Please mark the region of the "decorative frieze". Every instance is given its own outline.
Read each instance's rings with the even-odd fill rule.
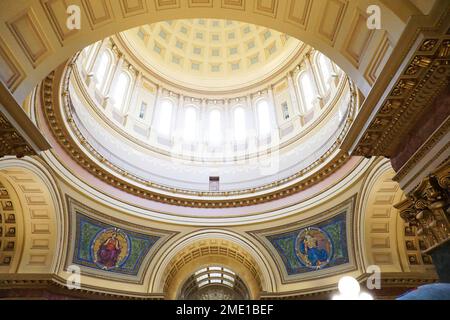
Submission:
[[[8,120],[4,114],[0,112],[0,158],[6,156],[16,156],[19,158],[26,156],[31,156],[36,154],[32,148],[25,140],[17,130]]]
[[[450,180],[450,160],[446,160],[446,162],[433,174],[424,179],[420,185],[414,190],[410,192],[405,200],[394,206],[400,211],[400,215],[408,224],[411,232],[415,232],[419,237],[419,241],[422,253],[427,253],[447,242],[450,238],[450,224],[449,220],[450,212],[450,196],[449,192]]]
[[[308,188],[330,176],[345,164],[351,158],[344,152],[340,152],[332,159],[327,159],[339,146],[352,121],[357,98],[355,90],[351,85],[350,111],[349,111],[341,132],[331,148],[309,166],[291,176],[260,187],[234,191],[212,192],[207,191],[201,192],[171,188],[136,176],[118,167],[106,159],[95,150],[78,130],[73,118],[70,97],[64,95],[64,106],[56,107],[53,97],[56,87],[60,83],[54,78],[56,73],[51,73],[42,83],[42,103],[45,116],[48,124],[56,138],[70,156],[86,170],[101,180],[113,186],[126,192],[146,199],[178,206],[212,208],[221,208],[250,206],[275,200],[290,196]],[[67,87],[70,72],[66,72],[62,86]],[[79,141],[73,140],[67,130],[73,130]],[[62,112],[66,112],[69,128],[64,124]],[[328,162],[313,175],[307,175],[316,168],[322,166],[324,162]],[[84,152],[87,151],[100,162],[101,166]],[[304,178],[289,186],[288,182],[303,177]],[[140,185],[148,186],[149,189],[138,186]],[[198,199],[187,199],[193,196]],[[263,191],[266,193],[254,195]],[[239,199],[234,198],[241,195]],[[156,189],[162,192],[154,191]]]
[[[385,156],[390,157],[395,155],[407,135],[420,117],[425,114],[432,104],[434,99],[442,90],[448,86],[450,77],[450,39],[446,36],[439,39],[425,39],[412,57],[409,64],[402,73],[373,120],[366,130],[352,154],[369,157],[374,156]]]

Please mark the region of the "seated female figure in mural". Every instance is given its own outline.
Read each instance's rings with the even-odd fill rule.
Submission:
[[[310,265],[311,266],[315,266],[320,268],[322,262],[326,261],[328,258],[328,252],[324,249],[318,248],[318,241],[311,235],[307,234],[303,240],[300,244],[300,252],[305,255]]]
[[[117,233],[113,233],[112,236],[105,240],[103,244],[99,248],[97,253],[98,263],[104,266],[104,269],[109,269],[115,267],[117,263],[119,255],[121,251],[121,247],[119,239],[117,237]]]

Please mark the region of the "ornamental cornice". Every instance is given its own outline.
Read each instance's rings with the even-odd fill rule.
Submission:
[[[433,101],[443,89],[449,85],[450,75],[450,36],[441,37],[437,36],[424,39],[419,46],[400,76],[373,120],[368,127],[352,154],[369,157],[376,155],[389,157],[393,156],[406,135],[431,105]],[[407,172],[403,170],[403,175]]]
[[[68,130],[64,124],[63,116],[58,101],[59,84],[55,78],[55,72],[52,72],[43,82],[41,88],[41,102],[43,106],[45,118],[53,134],[59,143],[72,158],[86,170],[99,179],[125,192],[150,200],[178,206],[205,208],[223,208],[249,206],[276,200],[292,195],[306,189],[330,176],[345,164],[350,158],[345,152],[335,151],[339,146],[342,137],[338,138],[331,149],[325,153],[324,157],[329,157],[333,152],[337,152],[335,158],[327,163],[313,175],[283,188],[282,185],[292,180],[303,176],[324,164],[327,160],[322,157],[303,170],[290,177],[259,188],[253,188],[245,190],[228,192],[196,192],[171,188],[166,186],[160,186],[154,183],[132,175],[111,163],[97,152],[82,136],[78,136],[82,145],[83,149],[78,145],[78,141],[73,140]],[[72,130],[76,129],[72,117],[68,113],[67,118]],[[346,128],[341,134],[345,134],[351,123],[347,123]],[[94,157],[96,162],[86,154],[86,150]],[[255,195],[255,192],[268,191],[264,194]],[[281,187],[280,189],[271,192],[270,188]],[[70,104],[66,104],[66,112],[70,110]],[[68,100],[68,94],[63,94],[63,99]],[[219,197],[229,197],[230,199],[219,199]],[[240,199],[232,198],[240,195]],[[157,191],[150,190],[146,188],[153,188]],[[351,95],[353,101],[356,95]],[[197,197],[191,200],[187,197]],[[218,199],[211,198],[216,196]]]

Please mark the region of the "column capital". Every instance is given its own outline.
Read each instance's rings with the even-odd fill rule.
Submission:
[[[411,226],[417,228],[417,234],[426,245],[425,253],[432,251],[446,242],[450,240],[450,228],[449,217],[450,199],[449,192],[450,180],[449,161],[445,165],[440,168],[433,174],[425,178],[416,188],[408,194],[406,199],[394,206],[400,211],[400,216]]]

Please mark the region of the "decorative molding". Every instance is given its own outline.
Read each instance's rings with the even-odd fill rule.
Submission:
[[[26,156],[31,156],[36,154],[32,147],[26,141],[16,129],[8,120],[4,114],[0,111],[0,158],[7,156],[16,156],[19,158]]]
[[[93,30],[94,30],[112,22],[114,18],[113,10],[111,6],[110,0],[81,0],[90,25]]]
[[[221,0],[221,6],[222,8],[240,10],[245,10],[245,6],[246,2],[245,0]]]
[[[260,269],[258,265],[251,255],[239,246],[226,240],[208,239],[188,246],[188,247],[177,253],[176,257],[171,260],[164,271],[165,280],[164,283],[164,293],[170,287],[174,278],[181,269],[187,264],[198,258],[205,256],[222,256],[230,258],[243,265],[253,276],[260,288],[261,289]]]
[[[352,154],[363,156],[392,156],[402,142],[404,137],[411,129],[419,117],[424,115],[436,96],[449,84],[450,74],[450,38],[446,35],[443,39],[435,38],[428,38],[423,40],[395,85],[374,119],[368,127]]]
[[[41,4],[44,9],[47,16],[55,33],[58,37],[58,38],[62,45],[68,39],[74,36],[80,32],[77,29],[69,30],[66,25],[67,18],[67,14],[66,12],[67,8],[71,3],[67,0],[40,0]]]
[[[121,0],[120,3],[123,16],[125,18],[137,15],[145,14],[149,13],[147,4],[146,0],[138,0],[134,1],[126,0]],[[134,3],[134,6],[130,5]]]
[[[264,15],[275,18],[277,15],[278,4],[278,0],[255,0],[255,5],[254,12],[259,14]]]
[[[69,221],[69,243],[71,244],[68,251],[65,269],[70,265],[75,264],[80,266],[83,274],[96,278],[114,280],[129,283],[143,284],[145,274],[152,259],[161,246],[178,233],[152,228],[146,226],[133,224],[126,221],[115,218],[91,208],[66,195],[67,209],[70,216]],[[80,217],[87,218],[89,223],[96,223],[100,229],[105,230],[109,228],[115,228],[129,234],[134,238],[146,236],[155,240],[141,259],[135,263],[139,263],[136,270],[122,270],[118,267],[117,271],[105,270],[91,262],[87,263],[82,263],[78,256],[79,252],[80,230]]]
[[[286,14],[285,21],[303,29],[307,28],[309,22],[311,9],[313,0],[289,0],[289,4],[286,8]]]
[[[327,41],[333,47],[339,33],[342,22],[345,15],[348,4],[348,0],[327,0],[323,11],[318,29],[318,32],[323,39]]]
[[[338,274],[356,270],[357,268],[354,249],[353,220],[354,210],[356,195],[340,204],[311,218],[292,224],[265,229],[249,232],[249,234],[262,243],[269,253],[276,264],[283,284],[313,279],[323,278],[331,274]],[[347,252],[347,261],[336,266],[326,267],[301,273],[293,273],[288,271],[284,260],[277,249],[269,239],[271,237],[292,232],[306,230],[317,225],[328,222],[332,219],[342,215],[343,214],[345,218],[344,222],[345,226],[345,244]]]
[[[365,77],[369,83],[373,85],[376,81],[384,66],[386,62],[388,52],[393,49],[387,32],[383,32],[379,45],[377,46],[377,50],[369,64],[365,73]]]
[[[42,103],[47,122],[57,140],[73,159],[97,178],[124,191],[140,197],[155,201],[179,206],[213,208],[220,208],[248,206],[271,201],[289,196],[306,189],[321,181],[335,172],[349,160],[349,156],[345,152],[341,152],[314,175],[280,190],[257,196],[251,195],[256,191],[260,190],[251,189],[238,192],[195,192],[163,187],[162,190],[171,192],[175,194],[205,197],[215,196],[222,197],[230,197],[242,194],[247,194],[247,198],[221,200],[217,199],[191,199],[159,193],[139,187],[112,174],[104,169],[88,157],[85,153],[71,137],[64,124],[60,108],[56,108],[54,101],[60,101],[53,96],[59,91],[54,89],[59,85],[54,80],[55,73],[51,73],[44,81],[42,87]],[[159,186],[149,181],[145,181],[141,178],[135,177],[115,166],[96,152],[86,139],[83,139],[81,134],[77,133],[84,147],[88,149],[100,162],[121,175],[138,182],[153,187]],[[322,157],[305,169],[291,177],[272,183],[264,188],[274,188],[303,175],[324,163],[326,159]],[[77,132],[71,113],[69,94],[63,94],[64,108],[73,131]],[[324,157],[326,157],[338,148],[340,141],[350,125],[353,112],[349,112],[347,121],[341,135],[330,150],[325,153]],[[67,71],[62,86],[67,86],[69,74]],[[352,107],[354,104],[355,94],[352,94]]]
[[[42,289],[47,290],[51,293],[65,295],[69,297],[87,299],[113,299],[136,300],[161,300],[165,298],[162,294],[148,293],[130,293],[124,290],[110,289],[101,289],[96,286],[82,284],[80,289],[68,289],[66,279],[56,275],[44,274],[0,274],[0,297],[2,290],[19,290],[24,289],[35,290]]]
[[[51,47],[46,35],[41,26],[34,10],[31,7],[22,12],[6,23],[8,27],[19,44],[32,65],[35,67],[39,64],[52,53]]]
[[[371,30],[366,27],[366,23],[368,18],[367,13],[357,10],[353,19],[350,30],[351,30],[345,42],[345,49],[344,53],[354,65],[357,68],[359,68],[360,63],[374,34],[374,30]]]
[[[20,239],[22,230],[18,230],[18,214],[21,214],[20,207],[16,204],[14,202],[7,187],[0,182],[0,271],[3,273],[11,272],[14,258],[18,248],[18,239]]]
[[[162,10],[171,9],[180,8],[180,0],[154,0],[154,5],[155,3],[156,10]]]
[[[15,57],[5,41],[0,37],[0,80],[4,82],[10,91],[12,92],[16,89],[18,85],[24,78],[25,74],[19,63]]]
[[[213,7],[213,0],[188,0],[188,7],[193,8],[202,8],[206,7],[209,8]]]
[[[21,258],[16,273],[38,273],[53,272],[58,258],[60,246],[59,242],[63,226],[57,223],[60,210],[58,203],[57,196],[53,187],[50,187],[50,183],[33,163],[35,159],[18,160],[11,158],[0,162],[0,172],[2,176],[6,177],[8,182],[14,190],[20,202],[21,212],[20,219],[24,222],[19,225],[19,230],[23,230],[24,236],[22,240]]]
[[[6,86],[0,80],[0,105],[1,109],[0,114],[0,158],[8,155],[20,157],[36,155],[38,152],[49,149],[50,147],[45,138],[34,123],[30,119],[23,109],[17,102]]]
[[[450,203],[450,159],[447,159],[435,172],[424,179],[421,184],[408,194],[405,200],[394,206],[400,211],[400,215],[410,227],[414,229],[416,233],[423,242],[424,247],[421,252],[426,254],[450,240],[450,217],[449,213]]]

